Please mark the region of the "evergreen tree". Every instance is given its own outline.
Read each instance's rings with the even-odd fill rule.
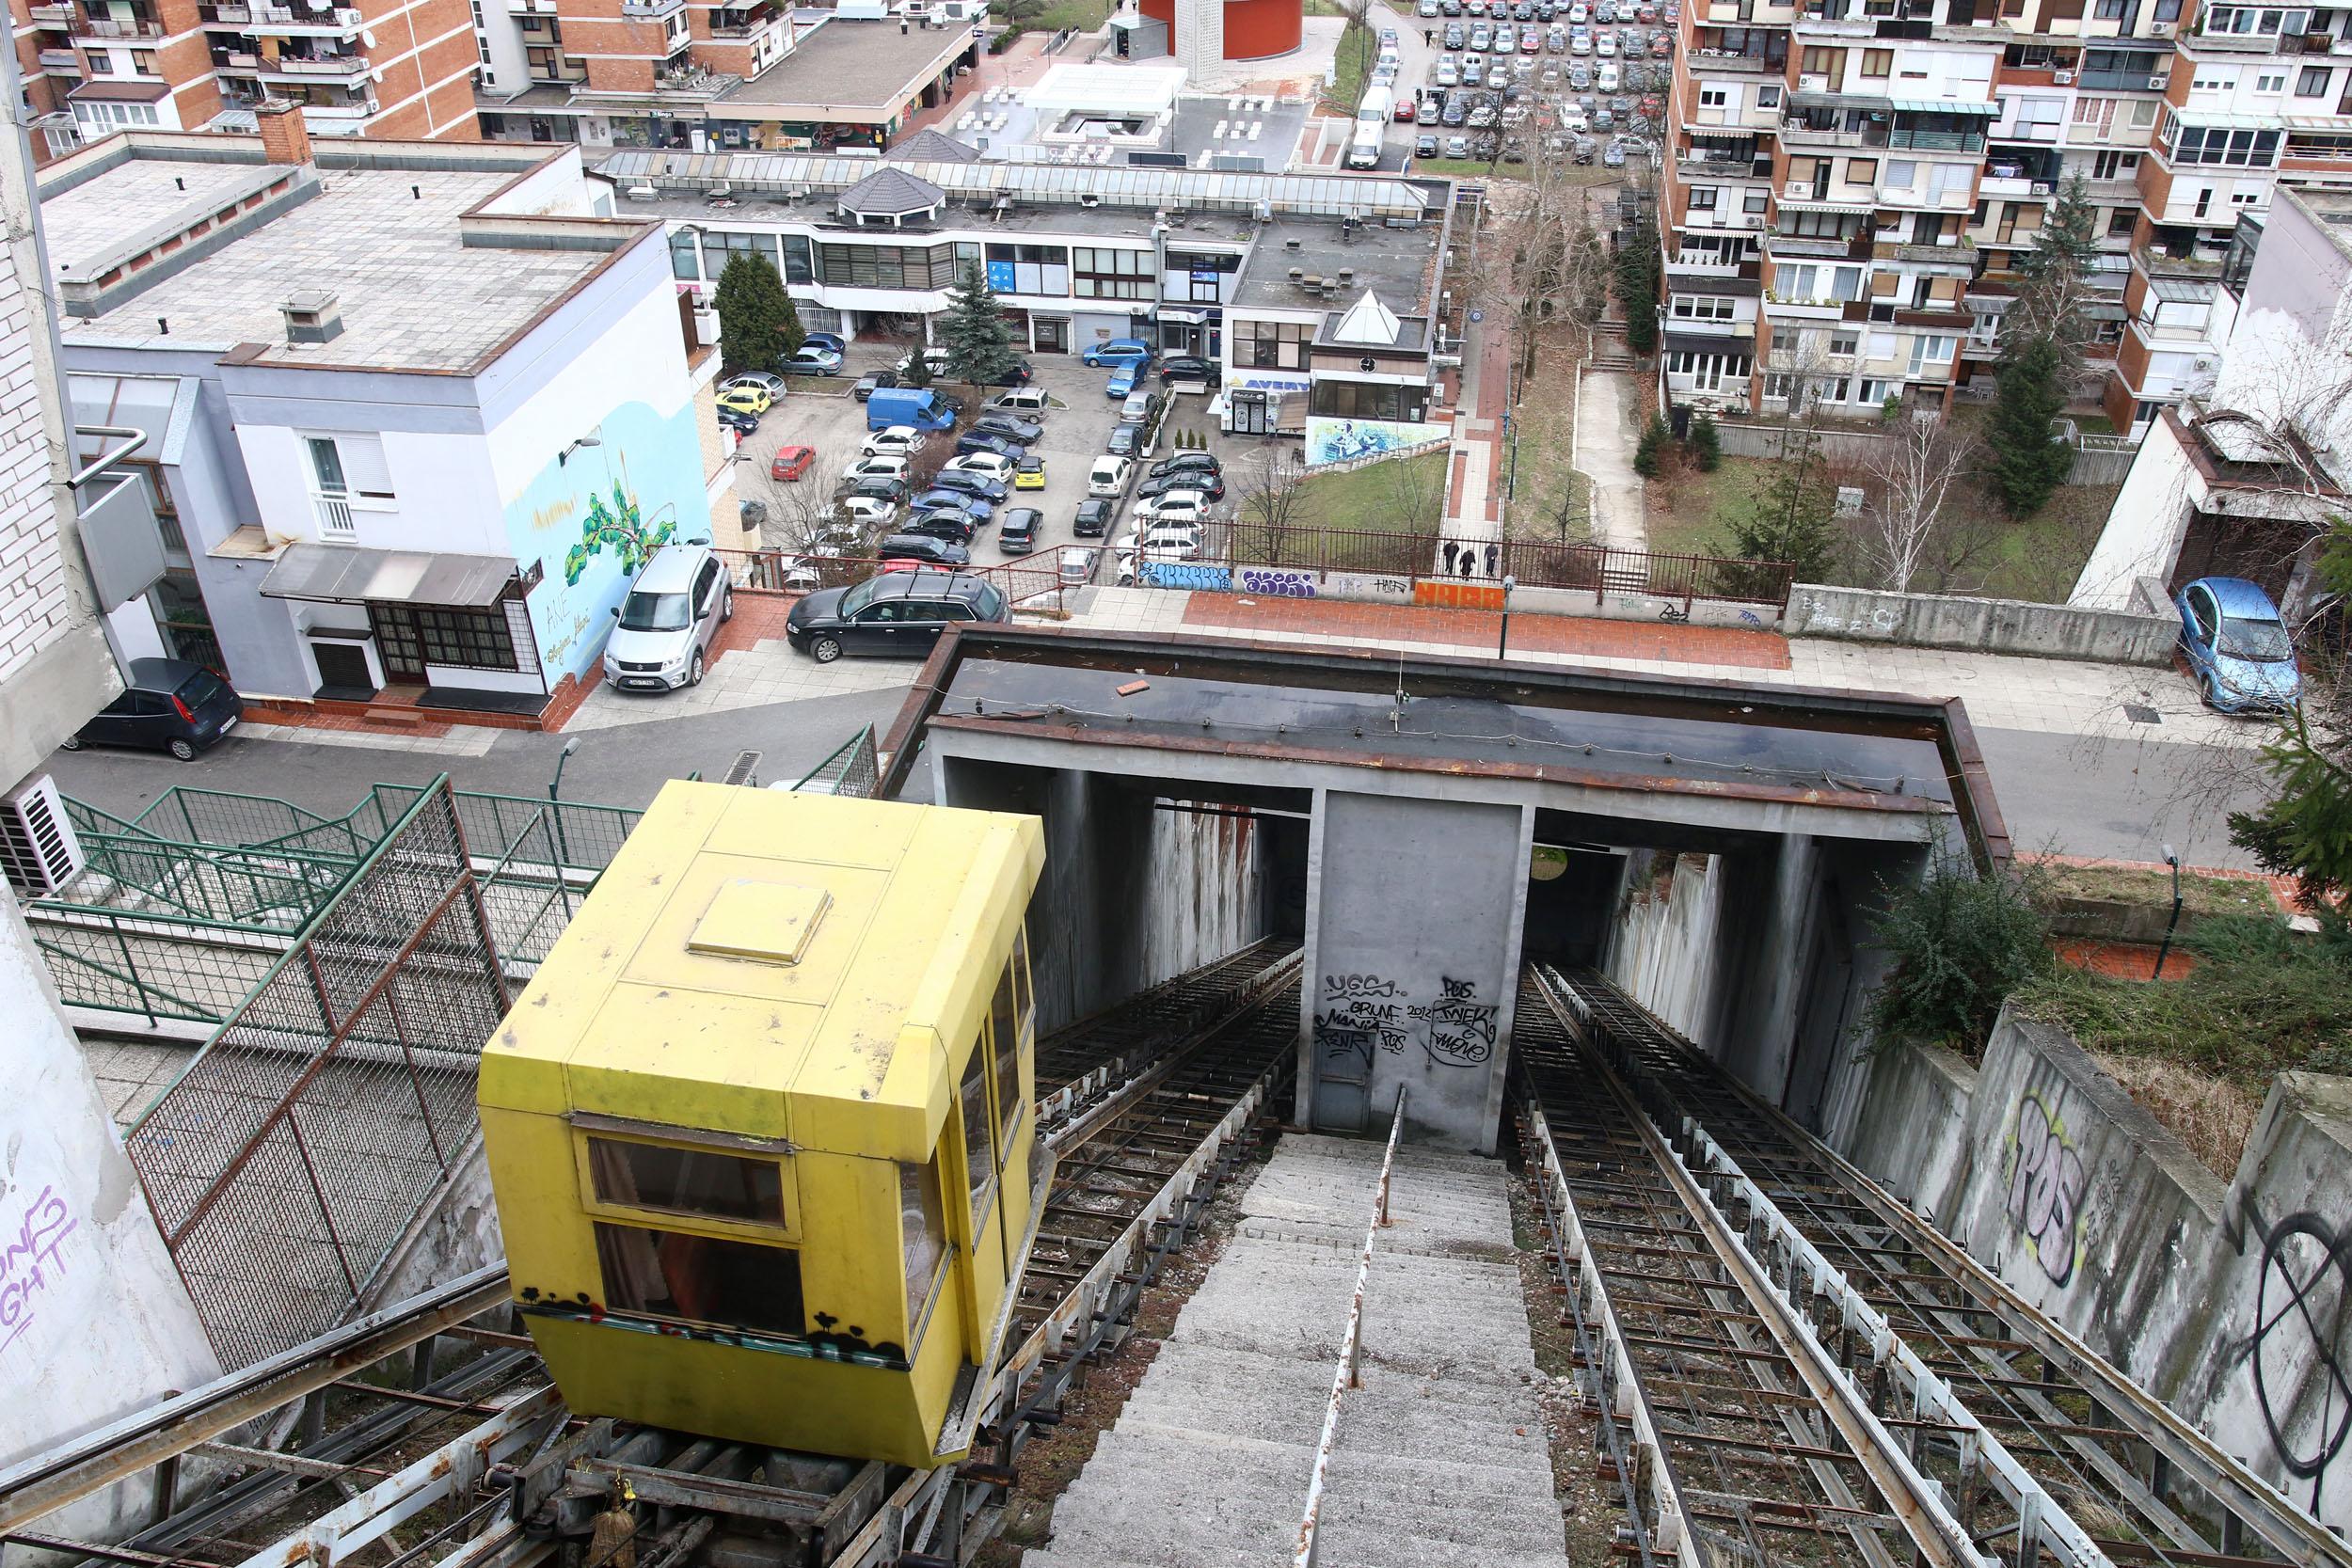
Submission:
[[[1691,444],[1696,467],[1703,472],[1713,472],[1719,468],[1722,455],[1718,428],[1711,415],[1700,412],[1693,420],[1691,431]]]
[[[1646,479],[1656,478],[1661,470],[1664,453],[1672,439],[1671,431],[1662,416],[1654,414],[1651,420],[1645,427],[1639,439],[1632,464],[1637,474]]]
[[[1617,295],[1625,313],[1628,346],[1634,354],[1645,356],[1656,350],[1658,334],[1657,309],[1662,268],[1659,235],[1654,224],[1645,221],[1623,242],[1615,260],[1614,279]]]
[[[2091,330],[2084,307],[2088,304],[2092,263],[2096,256],[2096,207],[2090,198],[2084,178],[2077,172],[2061,184],[2032,245],[2017,253],[2014,265],[2020,280],[2016,302],[2004,325],[2024,339],[2045,336],[2057,341],[2066,361],[2061,368],[2070,385]]]
[[[1015,358],[1011,345],[1011,330],[977,261],[966,262],[939,324],[939,336],[946,354],[946,370],[952,379],[976,386],[993,385],[1010,370]]]
[[[1731,523],[1726,553],[1744,560],[1788,562],[1800,581],[1825,582],[1835,565],[1836,551],[1835,522],[1836,492],[1810,431],[1799,431],[1785,441],[1783,455],[1767,466],[1747,516]]]
[[[899,384],[904,387],[918,389],[930,388],[932,383],[932,371],[926,344],[917,344],[910,354],[904,370],[898,372]]]
[[[2058,341],[2044,335],[2012,346],[2000,368],[1997,395],[1984,431],[1991,456],[1991,482],[2009,515],[2020,518],[2037,510],[2066,477],[2074,459],[2071,446],[2053,440],[2053,422],[2064,407],[2065,396],[2060,379],[2064,356]]]
[[[712,299],[721,320],[723,369],[731,374],[748,372],[774,372],[798,350],[804,337],[795,307],[773,265],[761,256],[739,251],[729,257]]]

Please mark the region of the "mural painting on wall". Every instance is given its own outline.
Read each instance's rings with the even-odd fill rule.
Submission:
[[[538,563],[542,580],[527,598],[534,634],[550,682],[569,673],[586,678],[599,656],[612,623],[610,612],[652,552],[672,542],[709,543],[710,535],[700,446],[691,402],[666,418],[641,401],[613,408],[596,427],[597,444],[548,461],[506,508],[508,539],[517,562]]]
[[[1426,1003],[1415,1002],[1398,983],[1372,974],[1334,974],[1322,976],[1313,1029],[1317,1050],[1326,1059],[1357,1057],[1369,1068],[1376,1051],[1401,1055],[1408,1043],[1419,1041],[1430,1064],[1446,1067],[1472,1067],[1491,1060],[1497,1041],[1498,1006],[1478,999],[1476,982],[1441,977],[1439,997]]]
[[[1311,418],[1307,421],[1305,461],[1310,467],[1375,455],[1438,439],[1450,434],[1451,426],[1435,423],[1395,423],[1341,419]]]
[[[2340,1228],[2316,1212],[2297,1212],[2273,1225],[2264,1225],[2249,1196],[2240,1194],[2240,1209],[2230,1216],[2228,1234],[2243,1257],[2250,1232],[2262,1242],[2251,1330],[2230,1357],[2231,1365],[2249,1360],[2257,1403],[2276,1455],[2289,1475],[2312,1482],[2308,1507],[2319,1513],[2327,1472],[2352,1434],[2352,1227]]]
[[[2080,1157],[2066,1140],[2063,1122],[2037,1092],[2021,1097],[2009,1153],[2007,1212],[2053,1285],[2069,1285],[2075,1272],[2086,1171]]]

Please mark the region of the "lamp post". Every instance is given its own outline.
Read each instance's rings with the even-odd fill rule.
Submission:
[[[2167,843],[2163,847],[2165,863],[2170,867],[2172,889],[2171,910],[2166,932],[2155,960],[2152,979],[2160,979],[2182,908],[2182,897],[2180,890],[2180,860],[2172,846]]]
[[[566,739],[562,748],[548,789],[555,843],[557,863],[554,869],[559,889],[564,891],[567,918],[569,911],[567,879],[568,852],[564,831],[560,792],[561,780],[565,764],[580,746],[580,737],[575,736]]]
[[[1507,656],[1508,623],[1510,596],[1516,585],[1516,575],[1506,575],[1502,579],[1502,598],[1501,623],[1498,648],[1498,659],[1502,661]]]

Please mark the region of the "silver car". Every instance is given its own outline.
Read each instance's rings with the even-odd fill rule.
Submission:
[[[719,627],[732,616],[731,587],[723,562],[710,547],[699,545],[670,545],[656,551],[643,568],[620,605],[611,611],[617,620],[602,656],[605,677],[615,689],[664,690],[701,683]]]

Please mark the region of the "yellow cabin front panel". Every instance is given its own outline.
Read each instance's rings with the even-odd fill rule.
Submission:
[[[574,1410],[788,1449],[930,1465],[957,1391],[998,1352],[1008,1258],[1020,1256],[1031,1212],[1033,1029],[1021,916],[1041,864],[1041,834],[1027,817],[673,784],[651,808],[485,1051],[480,1085],[485,1136],[518,1307]]]

